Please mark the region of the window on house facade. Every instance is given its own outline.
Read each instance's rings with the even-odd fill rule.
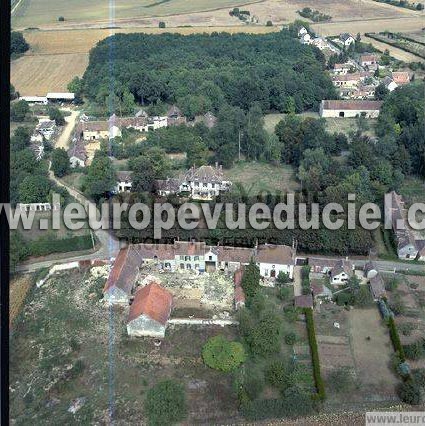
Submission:
[[[199,260],[199,256],[194,256],[194,260],[197,261]]]
[[[199,270],[197,269],[199,269],[199,264],[195,264],[195,269]]]
[[[192,265],[191,264],[187,264],[186,267],[186,269],[192,269]]]
[[[180,256],[180,260],[184,260],[185,257],[182,255]]]
[[[184,259],[186,261],[190,261],[191,259],[191,257],[189,256],[185,256]]]
[[[185,266],[182,262],[180,265],[180,269],[184,269],[185,267]]]
[[[210,254],[209,259],[210,260],[212,260],[212,256]]]
[[[265,269],[264,274],[266,277],[267,277],[269,273],[268,269]]]

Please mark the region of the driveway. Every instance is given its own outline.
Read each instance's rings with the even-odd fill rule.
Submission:
[[[76,121],[80,113],[78,110],[64,109],[71,112],[71,115],[65,117],[66,124],[62,132],[57,140],[55,144],[55,148],[62,148],[68,151],[70,144],[73,129],[74,129]]]

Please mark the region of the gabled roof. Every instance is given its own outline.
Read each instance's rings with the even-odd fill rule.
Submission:
[[[180,187],[180,180],[175,178],[168,178],[165,180],[155,180],[154,183],[154,189],[157,191],[161,191],[159,190],[173,192],[178,192]]]
[[[350,38],[350,37],[354,39],[354,38],[351,34],[347,33],[342,33],[342,35],[341,33],[339,37],[343,42],[344,40],[344,42]]]
[[[363,62],[375,62],[377,61],[377,57],[375,55],[371,54],[360,55],[360,61]]]
[[[174,244],[174,250],[176,255],[198,255],[202,256],[207,250],[207,248],[205,242],[192,242],[180,241],[176,241]]]
[[[131,171],[118,171],[116,172],[117,180],[120,182],[131,182],[132,180],[132,176],[133,172]]]
[[[190,181],[206,183],[220,183],[224,180],[224,176],[221,168],[217,167],[207,166],[205,165],[198,168],[193,167],[187,171],[183,179],[188,182]]]
[[[278,264],[284,264],[289,265],[294,264],[295,251],[290,246],[282,245],[272,245],[266,244],[258,246],[257,252],[255,257],[257,261],[261,263]]]
[[[381,275],[377,274],[376,276],[370,279],[370,286],[372,294],[375,300],[385,295],[386,293],[385,289],[385,285]]]
[[[353,269],[353,265],[350,261],[344,260],[339,260],[335,265],[331,272],[331,276],[332,278],[344,272],[348,275],[352,275]]]
[[[400,85],[401,84],[406,84],[410,82],[410,77],[408,72],[392,72],[392,77],[395,82]]]
[[[245,264],[249,263],[254,254],[254,250],[251,248],[236,247],[224,246],[219,246],[215,249],[217,252],[217,258],[219,262],[237,262]]]
[[[127,247],[120,250],[116,258],[112,269],[106,283],[103,291],[106,292],[113,288],[118,288],[122,290],[127,294],[130,295],[135,281],[137,277],[139,268],[141,264],[142,259],[138,251],[131,247]]]
[[[136,293],[133,301],[130,307],[129,314],[127,322],[130,322],[143,315],[151,319],[164,325],[166,324],[170,316],[172,307],[172,296],[170,292],[162,287],[157,282],[153,282],[143,287],[138,289]]]

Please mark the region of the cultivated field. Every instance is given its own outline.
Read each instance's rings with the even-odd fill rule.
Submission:
[[[37,95],[44,96],[49,92],[56,92],[67,91],[67,84],[76,76],[82,76],[88,64],[88,54],[63,54],[61,55],[26,55],[16,60],[11,62],[11,81],[17,90],[22,95]]]
[[[395,397],[394,386],[398,383],[397,378],[389,368],[390,358],[393,351],[387,329],[382,323],[378,310],[375,306],[368,309],[355,309],[348,311],[342,307],[331,304],[322,304],[319,311],[315,313],[316,329],[322,373],[328,385],[328,391],[332,396],[330,402],[358,403],[375,400],[391,400]],[[333,390],[329,382],[331,373],[342,369],[354,373],[356,392],[343,393],[339,394]],[[335,322],[339,324],[339,329],[334,326]],[[365,339],[369,336],[370,340]]]

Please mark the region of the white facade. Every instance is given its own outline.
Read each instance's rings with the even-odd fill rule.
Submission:
[[[85,161],[75,156],[71,156],[70,159],[70,164],[72,168],[79,167],[85,167]]]
[[[293,277],[293,273],[294,265],[273,264],[267,263],[257,263],[260,269],[260,274],[262,277],[269,278],[277,278],[277,277],[280,271],[288,275],[291,280]]]
[[[46,105],[48,104],[48,100],[47,97],[33,96],[22,96],[24,97],[20,97],[19,100],[23,100],[29,103],[34,104],[41,104]]]
[[[302,37],[301,36],[308,33],[307,29],[305,27],[301,27],[298,32],[298,37]]]
[[[338,274],[332,277],[331,276],[331,281],[330,281],[332,285],[339,285],[346,284],[350,277],[346,272],[342,272]]]
[[[307,33],[301,36],[300,40],[302,44],[309,44],[311,40],[311,36]]]
[[[130,181],[120,181],[118,182],[117,183],[117,187],[116,185],[115,191],[119,193],[126,192],[130,192],[132,187],[132,182]]]
[[[75,94],[71,92],[66,92],[62,93],[47,93],[47,96],[46,96],[48,100],[57,101],[71,101],[75,99]]]

